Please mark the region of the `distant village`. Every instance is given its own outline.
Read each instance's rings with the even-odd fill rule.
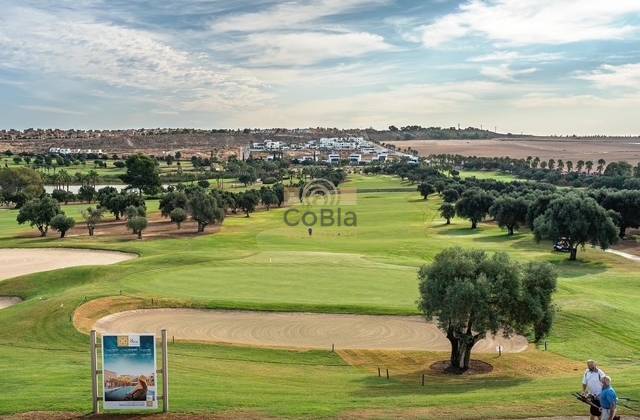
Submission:
[[[367,140],[362,137],[323,137],[316,140],[311,140],[301,143],[288,143],[280,141],[268,140],[261,142],[253,142],[243,154],[244,159],[250,157],[270,160],[285,156],[303,162],[322,162],[330,164],[339,164],[345,161],[352,165],[358,165],[376,162],[384,162],[390,159],[406,159],[411,163],[419,163],[419,158],[415,155],[401,152]]]

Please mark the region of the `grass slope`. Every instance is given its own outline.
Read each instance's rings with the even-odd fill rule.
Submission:
[[[395,314],[416,313],[417,269],[441,250],[452,245],[506,251],[519,260],[548,260],[555,264],[560,274],[560,287],[555,299],[560,310],[549,345],[553,354],[536,351],[487,361],[502,367],[492,374],[467,379],[430,377],[428,387],[421,388],[416,381],[424,365],[407,368],[408,355],[395,360],[368,358],[368,365],[347,366],[335,352],[302,352],[179,343],[171,345],[172,408],[177,411],[248,411],[280,416],[433,415],[479,418],[581,413],[584,407],[568,401],[568,392],[579,389],[580,371],[548,369],[547,363],[566,367],[590,357],[600,360],[623,394],[640,397],[633,385],[640,375],[640,326],[634,321],[640,316],[638,268],[634,263],[590,248],[579,254],[583,261],[569,262],[564,255],[551,254],[548,243],[536,244],[528,232],[510,237],[492,224],[484,224],[476,231],[470,231],[468,221],[456,219],[447,227],[437,214],[438,198],[422,201],[416,192],[358,194],[356,204],[344,208],[357,212],[358,227],[316,227],[311,237],[304,226],[290,227],[283,223],[283,208],[246,217],[228,217],[220,234],[184,239],[130,241],[90,238],[15,238],[30,228],[15,225],[15,211],[0,210],[0,247],[63,246],[114,249],[138,253],[142,258],[107,267],[80,267],[31,275],[0,282],[0,295],[16,295],[26,299],[25,303],[0,311],[0,413],[39,410],[86,411],[90,409],[87,340],[70,322],[75,308],[90,299],[116,295],[170,299],[174,305],[220,308]],[[352,185],[381,188],[405,185],[395,178],[354,176]],[[374,365],[392,366],[392,380],[378,379]],[[426,361],[447,356],[423,354]],[[74,206],[67,212],[77,217],[79,210]]]

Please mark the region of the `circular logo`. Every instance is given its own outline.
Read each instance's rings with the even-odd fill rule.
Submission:
[[[306,205],[311,205],[315,206],[319,205],[324,206],[333,206],[337,204],[339,192],[335,185],[329,180],[322,178],[318,178],[306,183],[302,189],[300,199]]]

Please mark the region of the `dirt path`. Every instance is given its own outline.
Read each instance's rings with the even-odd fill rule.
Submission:
[[[0,296],[0,309],[3,309],[12,306],[21,302],[22,300],[18,297],[8,297]]]
[[[612,249],[608,249],[605,251],[622,257],[636,262],[640,262],[640,256],[634,255],[623,251]]]
[[[104,317],[96,322],[95,327],[99,332],[158,332],[166,327],[169,336],[178,339],[238,344],[243,345],[272,347],[330,349],[333,343],[337,349],[411,350],[448,351],[451,345],[435,325],[426,322],[419,317],[346,315],[299,313],[285,313],[180,309],[142,309],[122,312]],[[502,345],[505,352],[521,352],[527,348],[527,340],[523,337],[508,339],[499,336],[480,341],[474,349],[478,352],[495,353],[497,344]]]
[[[77,266],[94,265],[104,265],[113,264],[131,259],[136,257],[136,255],[112,251],[107,251],[76,249],[71,249],[33,248],[31,249],[0,249],[0,281],[10,278],[33,273],[58,269]]]

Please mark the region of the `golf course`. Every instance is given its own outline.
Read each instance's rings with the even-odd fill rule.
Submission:
[[[231,418],[264,417],[387,417],[521,418],[585,414],[585,407],[569,395],[580,390],[585,359],[595,359],[615,380],[616,390],[625,397],[640,398],[637,380],[640,376],[640,317],[638,268],[640,263],[590,246],[580,250],[577,261],[569,261],[565,254],[554,253],[550,241],[537,242],[527,228],[511,235],[488,220],[472,231],[468,220],[456,216],[448,226],[440,215],[441,196],[433,194],[425,201],[413,185],[394,176],[352,174],[340,188],[358,191],[356,200],[343,208],[357,214],[357,226],[314,226],[312,235],[304,225],[290,226],[284,222],[285,207],[227,216],[219,230],[199,235],[124,240],[121,236],[98,236],[39,237],[29,226],[16,224],[17,210],[0,209],[0,251],[23,252],[30,262],[10,277],[7,267],[0,267],[0,297],[12,298],[12,305],[0,310],[0,415],[30,411],[84,413],[91,411],[91,385],[88,331],[97,327],[122,329],[131,324],[114,322],[140,310],[145,319],[135,327],[156,331],[166,321],[169,338],[171,410],[182,413],[219,412]],[[407,323],[420,321],[418,271],[444,249],[456,246],[506,253],[517,262],[551,262],[558,274],[558,288],[553,297],[558,312],[546,344],[531,345],[524,337],[502,338],[474,348],[473,358],[492,366],[489,371],[473,375],[444,375],[429,367],[449,357],[448,342]],[[379,327],[360,341],[347,337],[351,325]],[[269,330],[269,318],[296,317],[296,323]],[[62,205],[66,214],[78,219],[86,204]],[[331,331],[318,338],[317,330],[331,326],[343,337],[331,340]],[[71,253],[53,258],[52,271],[41,271],[45,260],[65,250]],[[159,215],[157,200],[147,202],[148,216]],[[230,330],[219,334],[212,330],[216,322]],[[232,319],[234,314],[250,318],[243,322]],[[506,349],[501,355],[494,348],[498,342]],[[297,203],[302,211],[320,211]],[[377,334],[386,344],[375,345]]]

